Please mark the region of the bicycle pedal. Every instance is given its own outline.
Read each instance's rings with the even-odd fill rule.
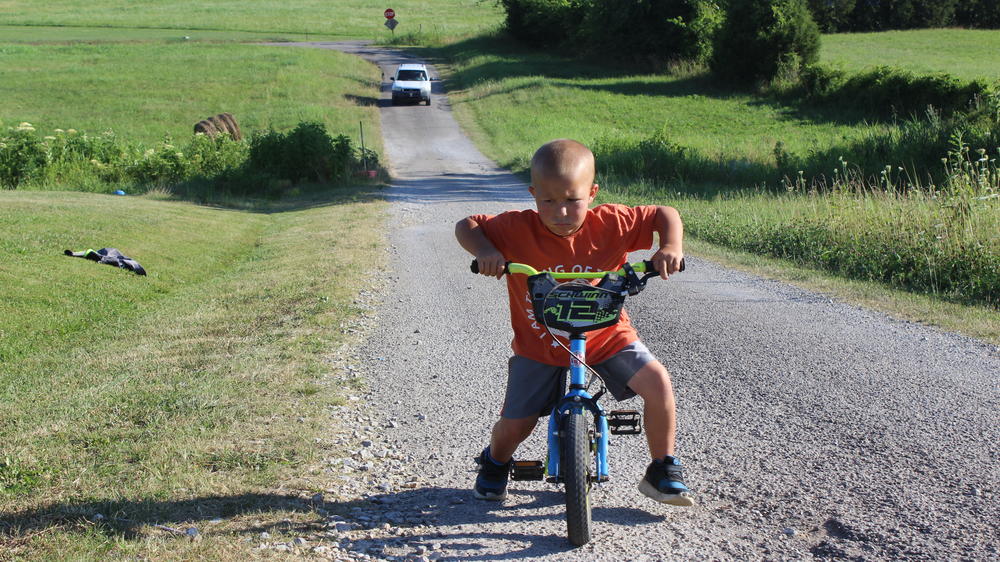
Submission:
[[[511,479],[517,481],[542,480],[544,475],[545,469],[541,461],[533,461],[517,460],[513,462],[511,470]]]
[[[628,435],[641,434],[641,416],[638,411],[630,410],[612,410],[607,415],[607,420],[610,433],[614,435]]]

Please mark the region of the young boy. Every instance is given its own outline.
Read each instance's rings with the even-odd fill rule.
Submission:
[[[505,261],[529,264],[540,271],[617,270],[626,260],[628,252],[651,248],[654,232],[658,234],[660,247],[651,258],[663,279],[679,270],[683,256],[683,226],[678,212],[671,207],[606,205],[589,208],[597,193],[594,156],[588,148],[574,140],[560,139],[545,144],[532,156],[530,190],[538,210],[511,211],[496,215],[473,215],[456,223],[456,236],[461,246],[477,258],[481,274],[502,278]],[[567,353],[529,313],[532,309],[525,275],[508,275],[507,279],[514,336],[505,400],[488,445],[477,460],[481,466],[474,486],[477,499],[505,500],[508,476],[515,448],[531,434],[540,416],[548,415],[563,391],[562,382],[569,362]],[[638,486],[641,493],[657,501],[680,506],[693,506],[693,497],[683,482],[681,463],[674,455],[675,407],[671,381],[666,369],[639,340],[626,312],[622,312],[621,323],[588,333],[588,362],[601,374],[606,386],[618,401],[638,395],[643,398],[646,433],[652,460]]]

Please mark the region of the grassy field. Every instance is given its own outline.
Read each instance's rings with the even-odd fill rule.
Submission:
[[[90,559],[138,557],[202,558],[221,548],[229,559],[242,547],[237,540],[257,526],[305,511],[293,488],[277,494],[269,488],[278,477],[298,476],[328,450],[329,406],[343,401],[350,387],[327,360],[345,341],[341,324],[356,315],[355,294],[367,281],[349,272],[379,264],[381,205],[369,193],[346,190],[342,194],[245,211],[201,207],[155,197],[121,197],[65,192],[0,192],[0,248],[9,258],[0,263],[0,476],[0,552],[32,559]],[[147,277],[61,254],[63,249],[116,246],[148,269]],[[197,524],[208,539],[196,545],[156,529],[155,523],[177,528]],[[207,520],[225,516],[225,523],[206,530]]]
[[[190,137],[195,122],[225,111],[233,114],[244,131],[290,128],[302,120],[322,121],[332,133],[343,132],[357,141],[361,120],[373,134],[377,126],[377,112],[373,104],[380,78],[377,69],[357,58],[333,51],[252,45],[172,41],[138,43],[0,44],[5,63],[0,69],[0,122],[9,126],[25,121],[48,134],[56,128],[77,130],[97,134],[109,129],[130,141],[155,142],[168,135],[176,139]],[[379,136],[371,134],[369,144]]]
[[[316,36],[311,34],[287,33],[260,31],[227,31],[188,29],[124,28],[68,26],[0,25],[0,43],[60,44],[85,42],[90,43],[115,43],[203,41],[214,42],[242,42],[301,41],[316,40]]]
[[[253,545],[242,540],[268,529],[276,540],[315,520],[315,505],[302,500],[323,489],[322,457],[339,455],[328,438],[332,427],[329,406],[340,403],[360,381],[339,372],[330,357],[348,341],[342,325],[357,323],[356,295],[366,281],[352,272],[380,260],[382,208],[376,194],[351,187],[268,204],[231,199],[229,209],[181,203],[165,192],[134,198],[63,192],[0,191],[0,249],[12,258],[0,263],[0,531],[0,558],[87,560],[122,559],[231,559],[251,557]],[[288,10],[282,20],[278,3],[243,4],[248,13],[234,18],[229,3],[167,5],[67,2],[48,4],[5,2],[0,26],[0,120],[5,127],[28,121],[42,134],[68,128],[99,135],[108,128],[126,142],[150,145],[169,135],[182,147],[196,121],[223,111],[234,113],[245,133],[270,128],[286,130],[303,121],[320,120],[331,134],[345,133],[357,142],[362,121],[368,146],[382,152],[379,119],[374,103],[379,77],[373,66],[336,52],[251,45],[239,42],[305,38],[282,30],[280,24],[310,35],[332,33],[329,20],[316,27],[316,12]],[[62,255],[62,250],[115,246],[140,261],[149,272],[147,278]],[[338,21],[337,33],[365,37],[360,18]],[[190,526],[202,531],[197,542],[171,531]],[[432,13],[445,13],[458,3],[437,3]]]
[[[129,28],[152,28],[186,30],[242,31],[276,33],[307,33],[330,37],[371,39],[392,35],[384,26],[383,11],[390,6],[361,0],[331,2],[319,0],[302,0],[295,2],[272,0],[247,0],[240,2],[217,0],[184,0],[168,2],[149,0],[133,1],[125,4],[108,0],[55,0],[47,2],[37,2],[30,0],[7,0],[0,3],[0,25]],[[496,27],[501,21],[501,13],[494,3],[477,0],[400,0],[391,4],[400,23],[397,32],[424,30],[448,36],[461,36]]]
[[[878,280],[960,302],[997,306],[1000,287],[1000,206],[995,195],[997,188],[996,146],[974,146],[960,157],[942,152],[923,162],[876,161],[861,171],[856,168],[855,148],[866,143],[879,145],[878,134],[904,144],[909,136],[901,124],[871,122],[840,108],[819,111],[776,99],[720,90],[701,74],[631,75],[551,55],[522,51],[484,37],[430,51],[448,64],[457,114],[487,153],[515,170],[523,170],[536,147],[551,138],[571,137],[595,147],[604,182],[624,194],[653,200],[683,200],[692,233],[725,245],[811,263],[851,277]],[[961,158],[977,171],[951,186],[895,197],[883,186],[921,180],[926,170],[939,170],[945,156],[955,171]],[[824,175],[800,176],[782,160],[793,161]],[[814,190],[820,180],[837,195]],[[977,164],[979,148],[987,151],[986,159]]]
[[[857,70],[878,65],[886,65],[904,68],[919,74],[943,72],[968,80],[977,79],[995,80],[1000,78],[1000,57],[996,56],[1000,48],[1000,30],[927,29],[923,30],[891,31],[875,33],[840,34],[826,35],[822,37],[820,58],[822,62],[838,64],[849,70]]]
[[[528,148],[557,137],[570,136],[591,145],[604,138],[644,138],[662,131],[671,141],[691,149],[724,166],[773,165],[775,144],[780,141],[792,152],[822,151],[861,134],[862,117],[845,112],[834,114],[812,111],[718,88],[701,73],[675,75],[653,74],[634,75],[599,66],[510,47],[500,41],[486,38],[468,41],[433,51],[434,56],[452,68],[452,85],[459,90],[454,98],[459,117],[483,132],[478,139],[502,165],[522,169],[530,155]]]

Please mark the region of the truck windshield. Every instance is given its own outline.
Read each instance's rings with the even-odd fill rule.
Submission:
[[[404,81],[422,81],[426,80],[426,76],[424,72],[419,70],[400,70],[397,76],[397,80]]]

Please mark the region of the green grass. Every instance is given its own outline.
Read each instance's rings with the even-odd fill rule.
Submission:
[[[246,0],[239,2],[216,0],[184,0],[167,2],[144,0],[124,3],[107,0],[56,0],[44,2],[29,0],[0,0],[0,25],[130,28],[152,28],[186,30],[239,31],[298,34],[316,34],[346,38],[371,39],[392,36],[384,25],[383,12],[389,5],[360,0],[347,0],[335,2],[320,0],[303,0],[292,2],[273,0]],[[461,36],[496,27],[502,19],[500,11],[493,2],[474,0],[400,0],[391,4],[400,23],[396,33],[423,30],[450,36]]]
[[[922,162],[869,161],[862,174],[856,167],[860,155],[894,154],[896,138],[907,155],[901,132],[920,129],[892,123],[870,123],[842,108],[813,112],[789,101],[721,90],[698,72],[636,76],[551,55],[522,51],[485,37],[431,51],[440,59],[450,61],[448,80],[458,89],[452,98],[459,117],[487,153],[517,171],[524,170],[534,149],[551,138],[573,137],[595,147],[603,182],[620,193],[634,194],[633,202],[662,200],[685,192],[678,204],[696,235],[733,247],[785,257],[852,277],[877,280],[959,302],[997,305],[1000,210],[996,204],[997,180],[991,171],[981,187],[937,194],[915,190],[911,196],[896,197],[880,190],[879,172],[889,163],[894,184],[922,182],[926,170],[940,171],[947,148]],[[828,189],[836,171],[851,177],[838,194],[811,194],[812,176],[797,181],[796,168],[824,172]],[[775,197],[773,193],[788,186],[795,192]],[[837,156],[843,155],[852,166],[846,169]],[[780,159],[775,148],[780,141],[783,153]],[[907,165],[901,177],[897,165]]]
[[[188,29],[124,28],[64,26],[34,26],[0,25],[0,43],[10,43],[57,44],[83,42],[92,43],[123,43],[172,41],[177,42],[197,41],[208,42],[249,42],[308,41],[318,39],[312,34],[285,33],[264,31],[227,31]]]
[[[613,185],[612,190],[625,199],[665,201],[683,210],[687,232],[697,238],[731,248],[780,258],[834,272],[848,278],[882,282],[896,288],[927,294],[953,302],[1000,308],[1000,235],[1000,202],[995,198],[982,199],[917,192],[894,194],[878,191],[859,193],[853,191],[764,193],[748,191],[711,199],[678,195],[652,186]]]
[[[830,115],[718,88],[703,73],[630,75],[609,68],[508,47],[499,40],[478,39],[431,51],[432,55],[451,67],[450,84],[457,89],[452,98],[460,120],[479,129],[478,140],[502,165],[523,169],[533,149],[551,138],[572,137],[590,145],[603,138],[645,138],[661,131],[673,142],[691,149],[722,166],[774,165],[774,145],[781,140],[793,152],[821,151],[861,135],[861,118],[850,114]]]
[[[1000,34],[995,30],[929,29],[925,30],[890,31],[874,33],[838,34],[822,36],[820,60],[829,63],[840,64],[849,70],[858,70],[877,65],[897,66],[919,74],[944,72],[965,80],[984,79],[992,81],[1000,77],[1000,57],[996,56],[1000,48]]]
[[[697,238],[689,238],[685,245],[687,252],[709,259],[718,263],[754,274],[791,283],[837,300],[849,302],[884,311],[897,318],[934,326],[1000,345],[1000,314],[988,307],[962,305],[942,300],[936,297],[892,289],[881,283],[848,279],[808,266],[797,265],[789,261],[712,244]],[[661,202],[673,204],[686,208],[689,201],[665,199]]]
[[[344,399],[343,382],[335,382],[328,354],[346,341],[340,327],[357,313],[354,296],[366,280],[349,272],[377,263],[382,205],[365,192],[349,191],[245,212],[203,207],[156,197],[119,197],[67,192],[0,192],[0,250],[12,257],[0,263],[0,447],[0,549],[15,556],[69,559],[192,553],[190,544],[157,535],[151,525],[197,523],[204,533],[207,518],[226,517],[217,537],[209,531],[201,556],[220,544],[241,550],[235,537],[266,521],[300,510],[286,494],[269,492],[271,485],[316,463],[326,446],[313,442],[331,430],[327,407]],[[146,277],[60,254],[63,248],[114,246],[140,261],[150,274]],[[95,512],[108,518],[104,524],[91,524]]]
[[[289,128],[302,121],[313,120],[323,122],[332,134],[344,133],[356,141],[359,136],[359,122],[365,121],[370,141],[377,138],[377,111],[373,104],[379,78],[377,69],[359,58],[333,51],[252,45],[167,41],[135,44],[62,44],[58,45],[0,44],[5,63],[0,69],[0,121],[9,127],[25,120],[47,135],[55,128],[84,130],[96,135],[110,128],[120,137],[148,143],[162,140],[165,134],[177,139],[189,137],[197,121],[225,111],[233,114],[244,131]],[[51,87],[56,79],[60,87]]]

